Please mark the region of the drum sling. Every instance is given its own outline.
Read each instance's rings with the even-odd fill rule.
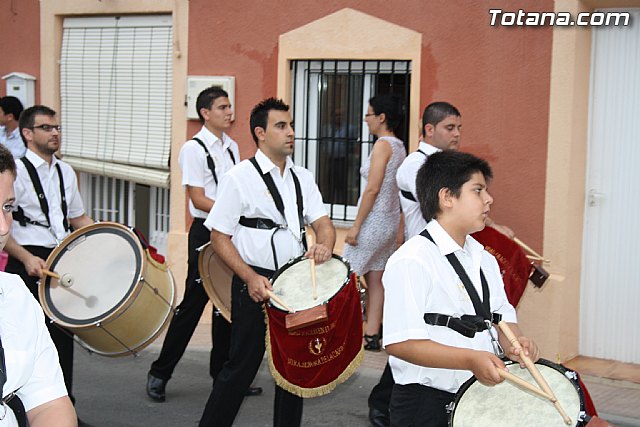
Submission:
[[[473,337],[476,333],[486,329],[489,330],[494,351],[500,357],[504,356],[504,352],[491,332],[491,325],[500,321],[502,316],[498,313],[490,313],[490,294],[488,284],[481,268],[480,275],[484,300],[481,300],[473,284],[454,253],[451,253],[445,256],[462,282],[473,304],[476,316],[464,315],[460,318],[437,313],[426,313],[423,318],[427,324],[438,326],[446,326],[467,337]],[[426,228],[419,234],[428,239],[433,243],[437,245]]]
[[[28,422],[24,406],[20,398],[16,393],[19,390],[15,390],[7,395],[8,396],[2,398],[1,402],[2,406],[9,407],[13,412],[18,423],[18,427],[28,427]],[[7,379],[6,364],[5,365],[4,349],[0,338],[0,397],[4,396],[3,390]]]
[[[270,240],[275,270],[279,268],[277,260],[276,251],[274,240],[275,233],[279,230],[284,230],[288,229],[286,222],[284,203],[280,194],[269,172],[263,174],[254,156],[249,160],[256,169],[258,173],[263,180],[274,201],[277,209],[282,216],[285,222],[284,224],[278,224],[268,218],[248,218],[241,216],[239,222],[240,225],[250,228],[269,230],[274,229]],[[303,200],[302,193],[299,181],[292,167],[290,171],[294,182],[295,188],[301,239],[305,252],[307,251],[306,232],[304,227],[303,204]]]
[[[195,141],[203,148],[205,152],[207,164],[211,172],[216,185],[218,184],[218,180],[215,169],[215,165],[209,151],[206,147],[203,141],[198,138],[194,137],[191,139]],[[236,164],[235,158],[230,148],[227,148],[227,151],[234,165]]]
[[[27,170],[37,195],[41,209],[47,221],[47,224],[43,224],[36,221],[32,220],[25,215],[22,207],[18,206],[17,210],[13,212],[13,219],[17,221],[21,226],[26,226],[26,223],[47,228],[51,228],[51,223],[49,215],[49,206],[40,180],[37,171],[32,163],[25,157],[20,158]],[[64,189],[64,184],[62,172],[59,164],[57,162],[56,167],[59,179],[61,202],[61,209],[63,216],[63,226],[65,231],[69,231],[70,229],[67,217],[67,212],[66,195]]]

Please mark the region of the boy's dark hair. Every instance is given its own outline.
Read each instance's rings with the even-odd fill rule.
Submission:
[[[431,155],[419,170],[416,179],[416,192],[423,217],[428,221],[436,217],[440,210],[438,192],[443,188],[448,189],[457,199],[460,195],[462,186],[468,181],[474,173],[481,172],[487,182],[492,178],[492,170],[486,161],[471,154],[452,150],[445,150]]]
[[[427,124],[431,124],[435,127],[439,123],[447,117],[454,116],[461,117],[459,110],[451,104],[446,102],[433,102],[426,107],[423,113],[422,122],[422,134],[424,137],[424,129]]]
[[[392,94],[376,95],[368,100],[376,116],[385,113],[386,122],[388,129],[394,132],[399,128],[404,118],[404,108],[401,99],[396,95]]]
[[[15,120],[18,121],[23,110],[23,106],[20,100],[13,96],[6,96],[1,98],[0,99],[0,107],[6,115],[12,114]]]
[[[255,106],[251,112],[250,119],[250,128],[251,134],[256,145],[258,144],[258,139],[254,131],[256,127],[260,127],[266,130],[268,119],[268,114],[270,110],[285,111],[289,111],[289,106],[282,100],[271,97],[263,100]]]
[[[203,90],[198,96],[196,102],[196,110],[201,123],[204,123],[204,119],[200,112],[201,108],[210,109],[216,99],[222,97],[228,97],[228,93],[224,90],[218,87],[213,86]]]
[[[17,174],[16,171],[16,166],[14,158],[12,154],[9,149],[2,144],[0,144],[0,173],[4,173],[5,171],[9,171],[15,178]]]
[[[24,137],[23,133],[23,129],[33,129],[35,122],[35,115],[45,115],[51,117],[56,116],[56,112],[52,109],[46,106],[42,105],[35,105],[30,107],[23,111],[20,117],[19,124],[20,134],[26,147],[27,141]]]

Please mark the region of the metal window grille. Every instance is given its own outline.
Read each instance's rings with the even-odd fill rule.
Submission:
[[[293,79],[293,112],[296,129],[296,146],[294,161],[310,170],[314,175],[331,218],[338,221],[354,221],[357,211],[357,203],[366,182],[360,177],[360,168],[369,156],[375,139],[369,132],[363,117],[367,110],[369,98],[378,94],[393,93],[399,95],[405,102],[405,111],[409,111],[408,105],[410,85],[411,61],[359,60],[295,60],[290,63]],[[407,116],[397,136],[407,143],[409,117]]]

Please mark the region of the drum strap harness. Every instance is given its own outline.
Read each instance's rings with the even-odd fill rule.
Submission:
[[[256,169],[263,180],[275,203],[278,210],[285,221],[284,224],[278,224],[268,218],[247,218],[243,216],[240,217],[239,224],[245,227],[266,230],[274,230],[271,236],[271,245],[275,268],[276,271],[279,268],[277,260],[274,239],[275,233],[279,230],[289,230],[286,220],[284,204],[281,196],[269,172],[263,173],[254,157],[248,159]],[[295,188],[299,222],[300,226],[300,239],[293,235],[302,245],[305,251],[307,250],[306,233],[304,226],[303,207],[303,201],[301,187],[298,179],[292,168],[291,173]]]
[[[218,184],[218,180],[215,169],[215,165],[212,157],[209,151],[206,147],[203,141],[198,138],[194,137],[192,139],[198,143],[202,147],[205,152],[208,166],[211,172],[216,185]],[[227,151],[234,165],[236,164],[235,158],[230,148],[227,148]]]
[[[476,315],[464,315],[460,317],[451,316],[438,313],[426,313],[423,318],[427,324],[435,326],[446,326],[463,335],[469,338],[473,338],[476,332],[488,330],[493,348],[496,355],[500,357],[504,357],[504,352],[492,330],[492,323],[497,324],[502,318],[501,313],[490,313],[490,294],[488,284],[482,269],[480,269],[480,274],[484,299],[482,302],[470,279],[454,253],[451,253],[445,256],[462,282],[473,304]],[[434,240],[428,231],[425,229],[419,234],[428,239],[433,243],[436,244]]]
[[[36,221],[32,220],[25,215],[22,207],[18,206],[17,210],[13,212],[13,218],[22,226],[26,226],[26,223],[47,228],[51,230],[51,223],[49,215],[49,207],[40,179],[34,166],[26,157],[20,158],[27,170],[37,195],[41,209],[45,216],[48,224],[43,224]],[[63,214],[63,226],[66,232],[70,230],[70,229],[67,217],[67,210],[66,195],[64,189],[64,184],[62,172],[59,163],[55,163],[59,179],[61,199],[61,210]]]
[[[6,408],[9,407],[14,413],[19,427],[27,427],[28,425],[25,408],[20,398],[16,393],[19,390],[15,390],[0,400],[3,411],[0,415],[0,421],[3,420],[6,415]],[[2,344],[2,340],[0,338],[0,397],[4,396],[4,386],[7,380],[6,366],[5,362],[4,351]]]
[[[402,196],[409,200],[414,201],[412,202],[417,202],[416,198],[414,196],[411,192],[405,190],[401,190],[400,192]],[[428,155],[426,153],[421,150],[418,150],[416,151],[422,153],[427,159]]]

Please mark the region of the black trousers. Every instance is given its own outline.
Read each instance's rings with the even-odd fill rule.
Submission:
[[[45,315],[46,325],[53,342],[57,350],[66,388],[71,400],[75,400],[72,393],[74,349],[73,334],[67,330],[51,322],[50,318]],[[9,273],[18,274],[23,280],[35,298],[39,301],[38,292],[38,287],[39,277],[34,277],[28,275],[24,266],[19,260],[10,256],[6,265],[5,271]],[[24,248],[32,254],[45,260],[54,249],[37,246],[24,246]]]
[[[188,269],[184,297],[170,323],[159,357],[152,364],[149,372],[153,375],[166,381],[170,379],[176,366],[183,355],[202,315],[209,298],[199,280],[198,259],[199,253],[197,249],[210,241],[210,232],[204,225],[204,219],[195,218],[191,226],[188,237]],[[215,378],[228,358],[231,326],[223,317],[214,311],[212,318],[212,338],[213,346],[210,357],[210,376]]]
[[[412,384],[404,385],[394,384],[390,405],[390,422],[392,427],[448,427],[448,415],[445,407],[455,399],[455,394],[418,384]]]
[[[235,275],[232,286],[232,311],[231,340],[229,359],[216,379],[199,424],[202,427],[223,427],[231,426],[243,401],[245,393],[256,375],[263,358],[265,350],[265,338],[266,328],[262,303],[256,303],[249,297],[246,285]],[[303,399],[284,390],[276,385],[275,393],[273,423],[275,427],[300,426],[303,407]],[[271,271],[254,268],[260,275],[271,276]]]
[[[389,363],[387,362],[379,381],[374,387],[371,392],[368,399],[368,404],[370,408],[374,408],[383,413],[389,416],[389,408],[394,382],[391,369]]]

